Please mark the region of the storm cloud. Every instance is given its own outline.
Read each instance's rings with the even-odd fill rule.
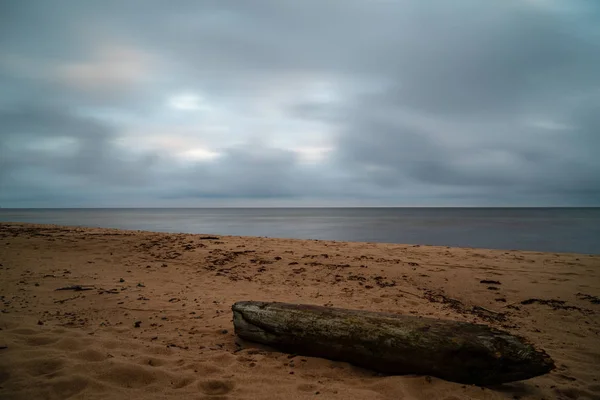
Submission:
[[[600,5],[594,0],[504,0],[500,1],[336,0],[171,1],[143,0],[92,2],[58,0],[53,2],[8,0],[0,6],[0,207],[258,206],[600,206],[600,78]]]

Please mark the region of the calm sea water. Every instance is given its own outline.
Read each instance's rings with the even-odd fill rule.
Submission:
[[[348,241],[380,242],[544,251],[600,254],[600,208],[230,208],[206,209],[0,209],[0,221],[44,223],[93,227],[103,227],[170,232],[202,233]]]

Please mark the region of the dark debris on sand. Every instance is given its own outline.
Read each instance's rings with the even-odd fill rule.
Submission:
[[[600,304],[600,298],[596,296],[591,295],[582,293],[577,293],[576,295],[579,299],[589,301],[593,304]]]
[[[554,310],[575,310],[580,311],[584,313],[591,313],[591,310],[583,309],[579,307],[565,304],[567,303],[563,300],[553,299],[546,299],[530,298],[520,302],[521,305],[525,305],[538,304],[550,306]]]

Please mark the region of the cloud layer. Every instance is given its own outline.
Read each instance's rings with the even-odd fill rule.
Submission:
[[[600,118],[600,8],[596,1],[512,0],[485,2],[469,0],[423,2],[416,0],[240,1],[109,1],[100,3],[60,0],[53,2],[8,0],[0,5],[0,192],[1,207],[154,206],[328,206],[341,205],[408,206],[600,206]]]

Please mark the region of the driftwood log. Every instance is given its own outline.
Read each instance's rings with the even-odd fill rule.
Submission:
[[[461,322],[400,315],[297,304],[246,301],[235,303],[232,308],[235,332],[240,338],[269,345],[287,352],[344,361],[381,372],[393,374],[418,374],[429,375],[464,384],[491,385],[526,379],[547,373],[555,367],[552,359],[543,351],[537,350],[522,338],[487,326]]]

